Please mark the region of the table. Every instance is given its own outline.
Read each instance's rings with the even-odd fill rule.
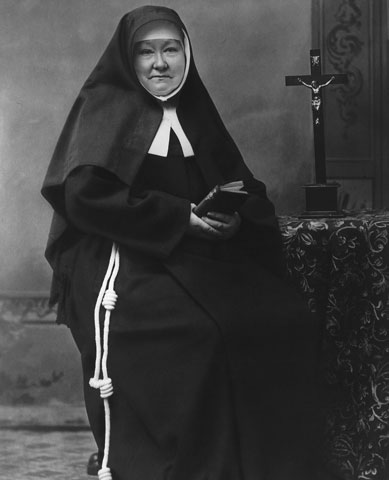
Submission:
[[[387,480],[389,476],[389,311],[388,307],[389,285],[389,211],[350,214],[343,218],[303,219],[296,217],[281,217],[279,220],[283,238],[288,274],[306,299],[311,310],[318,313],[323,323],[322,346],[323,369],[326,385],[342,394],[336,396],[326,415],[326,456],[329,467],[343,479]]]

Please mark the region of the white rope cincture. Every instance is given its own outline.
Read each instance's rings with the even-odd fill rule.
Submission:
[[[108,349],[108,341],[111,312],[114,310],[118,296],[114,290],[114,285],[119,269],[120,262],[119,249],[117,245],[113,242],[109,263],[96,303],[94,313],[96,355],[94,375],[89,381],[89,385],[93,388],[100,389],[100,395],[104,402],[105,422],[105,435],[104,454],[101,468],[98,472],[99,480],[112,480],[111,470],[108,466],[108,460],[110,444],[110,433],[111,429],[110,414],[110,407],[108,399],[113,393],[113,387],[111,378],[109,378],[107,369]],[[102,304],[105,309],[105,314],[103,332],[103,341],[101,347],[100,316],[100,311]],[[102,373],[102,378],[99,377]]]

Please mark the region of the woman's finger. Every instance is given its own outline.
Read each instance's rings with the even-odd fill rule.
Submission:
[[[217,229],[224,230],[232,228],[234,229],[239,228],[241,221],[240,215],[237,212],[232,215],[222,214],[218,215],[218,219],[208,216],[208,215],[202,218],[205,222]]]
[[[221,222],[208,217],[203,217],[202,219],[204,222],[205,223],[210,226],[217,230],[222,231],[228,229],[230,224],[228,223]]]
[[[221,232],[216,229],[200,218],[198,217],[192,212],[190,217],[189,228],[189,232],[199,237],[210,239],[215,239],[222,238]]]
[[[236,214],[232,214],[232,215],[219,212],[209,212],[206,214],[206,218],[211,218],[209,219],[217,220],[224,223],[230,223],[234,217],[235,215]]]
[[[201,220],[201,223],[198,224],[202,232],[206,234],[208,238],[222,238],[223,234],[222,235],[222,231],[214,226],[209,224],[206,222]]]

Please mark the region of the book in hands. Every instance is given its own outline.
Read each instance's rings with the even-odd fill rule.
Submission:
[[[236,181],[221,185],[216,185],[207,195],[192,211],[199,217],[203,217],[209,212],[217,212],[229,214],[232,214],[240,209],[247,199],[249,195],[247,191],[244,190],[244,185],[243,181]]]

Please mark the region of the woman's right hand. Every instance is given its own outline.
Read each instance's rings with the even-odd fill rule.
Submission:
[[[235,212],[234,214],[230,215],[218,213],[210,213],[202,219],[196,215],[191,211],[191,214],[188,227],[188,234],[194,236],[212,241],[223,240],[227,240],[233,236],[239,229],[241,221],[239,214]],[[191,204],[192,210],[196,205]]]
[[[210,240],[219,240],[223,238],[223,234],[219,231],[211,226],[196,215],[191,211],[188,227],[187,233],[192,236],[199,238]],[[194,205],[191,206],[194,207]]]

